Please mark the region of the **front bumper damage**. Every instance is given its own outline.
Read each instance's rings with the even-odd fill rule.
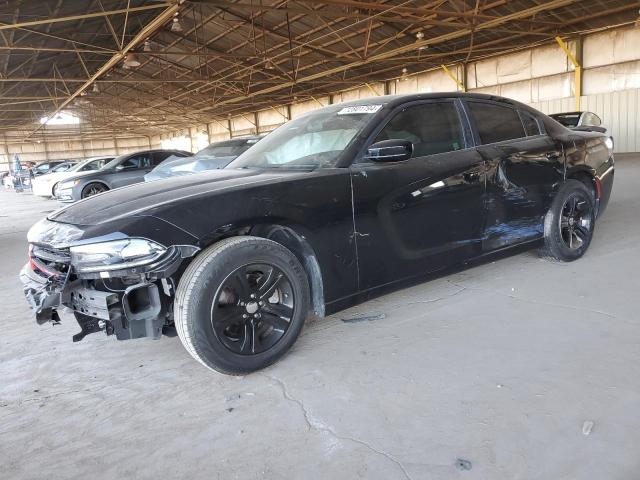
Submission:
[[[66,309],[72,311],[80,327],[80,332],[73,336],[73,342],[81,341],[88,334],[102,331],[109,335],[115,335],[118,340],[122,340],[146,337],[159,338],[165,327],[173,323],[173,301],[175,286],[172,276],[183,267],[184,259],[192,256],[199,250],[192,246],[175,246],[169,248],[166,255],[154,264],[139,268],[97,273],[80,277],[74,274],[72,264],[64,272],[52,271],[32,257],[19,273],[26,299],[33,310],[38,324],[51,323],[56,324],[60,322],[59,310]]]

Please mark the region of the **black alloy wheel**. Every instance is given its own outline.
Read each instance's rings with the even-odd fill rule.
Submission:
[[[102,193],[108,190],[108,188],[101,184],[97,183],[92,183],[88,185],[82,190],[82,198],[86,198],[92,196]]]
[[[188,266],[180,279],[176,292],[174,308],[174,321],[179,338],[188,352],[205,367],[227,374],[246,374],[266,367],[284,356],[295,342],[310,311],[311,299],[307,273],[294,253],[282,245],[269,239],[250,236],[239,236],[221,240],[199,253]]]
[[[582,197],[584,196],[582,192],[574,192],[568,197],[563,206],[561,216],[559,217],[561,234],[566,246],[572,250],[579,250],[590,237],[592,228],[591,227],[594,218],[592,204],[593,203]]]
[[[543,255],[556,260],[565,261],[573,261],[583,256],[590,244],[593,234],[595,223],[595,202],[593,192],[583,183],[574,179],[568,179],[562,185],[556,194],[551,206],[544,219],[544,246],[542,250]]]
[[[245,265],[238,268],[225,279],[218,289],[211,310],[211,323],[216,336],[225,347],[237,354],[250,355],[261,353],[273,347],[284,335],[291,325],[295,304],[295,299],[291,281],[282,270],[275,266],[263,263]]]

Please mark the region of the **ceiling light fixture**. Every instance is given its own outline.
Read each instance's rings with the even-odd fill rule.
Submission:
[[[424,32],[420,31],[415,34],[416,39],[414,43],[418,44],[418,50],[424,50],[428,48],[429,48],[428,45],[422,43],[423,39],[424,41],[425,36]]]
[[[140,61],[137,58],[134,53],[130,53],[126,55],[126,56],[123,63],[124,68],[126,68],[137,67],[141,65]]]
[[[98,94],[96,93],[100,93],[99,87],[97,83],[93,83],[92,92],[93,93]]]
[[[173,32],[182,32],[183,30],[183,28],[178,17],[174,17],[171,25],[170,30]]]
[[[275,65],[270,59],[266,59],[264,66],[265,69],[268,70],[273,70],[275,69]]]
[[[148,52],[152,51],[152,48],[151,43],[148,39],[144,41],[143,50],[144,52]]]
[[[408,70],[405,66],[403,69],[402,67],[402,72],[401,79],[404,80],[408,80],[409,76],[408,74]]]

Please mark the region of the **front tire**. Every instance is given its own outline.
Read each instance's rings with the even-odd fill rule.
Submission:
[[[593,193],[579,180],[568,179],[560,188],[545,218],[544,227],[544,240],[543,255],[553,259],[566,262],[573,261],[583,256],[590,244],[595,224],[595,205]]]
[[[292,252],[278,243],[258,237],[244,236],[222,240],[202,252],[186,269],[177,288],[174,313],[177,333],[188,352],[205,367],[227,374],[244,374],[264,368],[281,358],[295,342],[302,328],[309,311],[309,285],[305,270]]]
[[[81,198],[83,199],[105,192],[109,190],[106,186],[100,183],[90,183],[84,187],[81,194]]]

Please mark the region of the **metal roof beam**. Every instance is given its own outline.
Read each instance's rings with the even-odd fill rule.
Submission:
[[[165,2],[144,6],[127,8],[100,12],[95,12],[75,15],[63,17],[53,18],[23,22],[18,22],[10,24],[0,24],[0,30],[15,29],[33,26],[55,23],[75,21],[83,19],[99,17],[103,17],[111,15],[123,14],[144,11],[166,7],[171,7],[174,3]]]
[[[115,54],[103,64],[94,75],[93,75],[72,94],[56,108],[54,112],[48,116],[49,120],[57,114],[89,87],[92,83],[103,75],[124,58],[127,53],[145,40],[157,30],[169,21],[180,9],[180,4],[176,2],[164,10],[137,33],[129,43],[119,52]],[[26,140],[42,128],[46,124],[41,124],[34,129],[25,139]]]

